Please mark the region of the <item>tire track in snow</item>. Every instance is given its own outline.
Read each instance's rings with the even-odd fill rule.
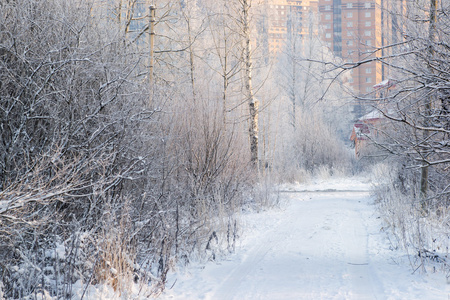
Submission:
[[[247,255],[246,259],[231,272],[228,276],[217,289],[214,294],[210,299],[225,300],[238,299],[242,298],[235,298],[236,294],[241,286],[241,285],[246,277],[257,268],[259,264],[264,258],[267,254],[272,248],[277,239],[276,235],[279,225],[273,229],[269,231],[266,237],[263,242],[258,244],[251,249]]]
[[[346,225],[347,229],[342,231],[349,232],[351,236],[349,240],[350,244],[345,246],[347,259],[347,268],[350,275],[351,283],[351,293],[352,299],[382,299],[378,296],[383,293],[378,283],[377,278],[373,274],[369,268],[370,262],[370,258],[368,254],[368,232],[363,219],[362,220],[363,215],[355,211],[350,212],[351,217],[347,219]]]

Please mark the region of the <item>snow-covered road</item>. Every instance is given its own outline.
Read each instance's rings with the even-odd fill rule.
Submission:
[[[365,202],[368,198],[368,193],[347,193],[318,193],[296,196],[307,197],[306,201],[295,201],[285,212],[284,218],[265,234],[264,238],[249,251],[246,259],[229,273],[212,293],[211,299],[317,299],[332,296],[342,299],[372,299],[373,288],[377,288],[378,279],[371,276],[367,245],[368,230],[364,220],[371,216]]]
[[[271,299],[447,299],[450,291],[442,274],[411,274],[406,258],[396,251],[390,251],[381,229],[381,221],[378,217],[370,196],[368,183],[351,180],[329,180],[315,185],[287,187],[281,195],[286,202],[280,210],[242,216],[245,230],[242,243],[226,261],[210,262],[204,266],[194,265],[170,277],[175,286],[162,294],[161,299]]]

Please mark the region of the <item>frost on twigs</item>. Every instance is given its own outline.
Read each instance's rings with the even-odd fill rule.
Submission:
[[[379,174],[372,179],[377,184],[374,188],[377,205],[384,221],[383,229],[390,241],[391,249],[400,249],[408,253],[408,260],[413,271],[428,272],[443,272],[447,277],[450,273],[449,256],[450,242],[449,244],[450,228],[449,223],[450,211],[442,198],[437,196],[428,202],[428,208],[425,212],[419,200],[418,202],[419,189],[417,180],[412,170],[406,170],[394,164],[386,165],[381,164],[374,167],[374,174]]]

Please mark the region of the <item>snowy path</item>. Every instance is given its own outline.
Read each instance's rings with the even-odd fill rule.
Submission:
[[[204,269],[192,267],[187,273],[180,274],[173,288],[162,295],[161,299],[240,299],[413,299],[447,299],[449,290],[443,282],[431,288],[425,278],[411,275],[407,265],[393,264],[380,233],[381,223],[377,217],[369,196],[368,185],[350,186],[348,182],[334,189],[321,187],[323,192],[317,191],[287,192],[283,193],[287,203],[283,211],[262,213],[247,217],[246,226],[250,233],[229,260],[218,263],[209,263]]]
[[[335,193],[316,193],[310,197],[314,200],[296,202],[285,213],[285,217],[271,230],[266,235],[262,243],[255,246],[248,254],[248,258],[230,273],[213,293],[210,299],[319,299],[323,297],[334,296],[340,299],[372,299],[373,289],[377,286],[372,282],[377,282],[377,278],[372,278],[369,271],[367,241],[367,228],[363,221],[363,217],[369,217],[365,202],[369,194],[359,192]]]

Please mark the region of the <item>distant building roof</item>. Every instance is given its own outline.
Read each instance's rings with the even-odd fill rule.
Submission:
[[[373,87],[374,89],[387,88],[395,87],[397,81],[392,79],[386,79],[381,82],[374,85]]]
[[[365,115],[360,118],[359,117],[359,121],[361,121],[375,119],[383,118],[384,116],[379,110],[375,110]]]

